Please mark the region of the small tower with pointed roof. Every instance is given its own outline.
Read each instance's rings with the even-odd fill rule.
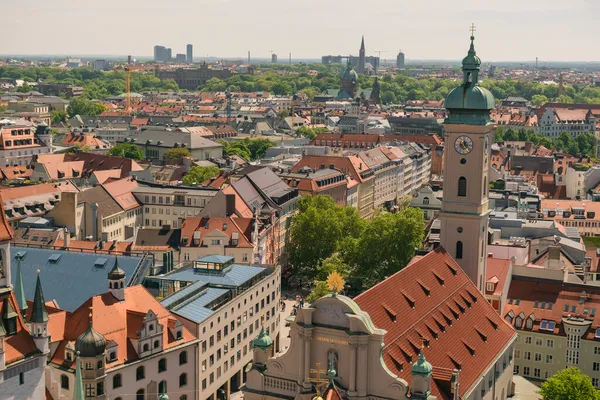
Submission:
[[[81,363],[81,358],[78,351],[77,353],[76,366],[75,376],[74,391],[74,395],[73,400],[85,400],[85,396],[83,383]]]
[[[5,342],[6,332],[1,315],[0,317],[0,371],[4,369],[6,364],[5,351],[5,347],[6,343]]]
[[[16,257],[17,263],[16,278],[15,280],[14,291],[18,306],[21,312],[21,314],[25,319],[28,307],[26,300],[22,275],[21,266],[21,261],[22,257],[18,253]]]
[[[45,354],[49,353],[49,342],[48,323],[49,319],[45,304],[41,283],[38,269],[38,273],[30,320],[30,328],[33,339],[39,351]]]
[[[108,288],[115,298],[116,298],[120,301],[123,301],[125,296],[124,291],[126,273],[119,267],[117,256],[115,258],[114,266],[108,274]]]
[[[358,73],[361,74],[365,74],[366,62],[366,51],[364,41],[364,36],[363,34],[361,42],[361,46],[359,52]]]
[[[85,364],[86,376],[82,377],[83,385],[92,385],[97,388],[100,387],[105,388],[106,370],[105,360],[106,346],[106,341],[105,337],[93,328],[92,312],[89,313],[90,321],[88,329],[76,339],[75,346],[78,362]],[[96,396],[101,396],[96,389]]]
[[[263,325],[257,337],[252,341],[253,357],[253,365],[257,367],[264,367],[267,361],[272,355],[273,345],[273,341],[267,333]]]
[[[411,394],[411,399],[420,400],[427,400],[431,392],[431,385],[432,365],[426,360],[423,347],[422,347],[417,361],[412,365],[411,374],[412,379]]]

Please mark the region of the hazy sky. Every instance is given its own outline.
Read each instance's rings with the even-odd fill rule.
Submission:
[[[270,49],[286,60],[290,51],[294,58],[316,58],[326,54],[357,54],[363,33],[368,55],[378,55],[374,52],[380,49],[382,58],[392,59],[401,48],[409,59],[461,59],[468,49],[469,25],[473,22],[477,25],[476,48],[483,61],[514,61],[539,59],[549,61],[599,61],[597,48],[600,37],[600,0],[304,0],[16,0],[0,0],[3,5],[1,54],[102,54],[152,56],[155,43],[171,47],[174,53],[185,53],[186,43],[194,44],[194,56],[244,57],[249,49],[254,57],[270,57]]]

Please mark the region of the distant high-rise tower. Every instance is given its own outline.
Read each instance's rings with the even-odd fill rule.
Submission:
[[[277,63],[277,54],[273,53],[271,56],[271,63],[275,63],[273,64]]]
[[[187,63],[193,63],[193,46],[192,44],[188,44],[187,46],[186,59]]]
[[[157,61],[167,61],[165,62],[171,61],[172,57],[172,51],[170,48],[166,48],[163,46],[156,45],[154,48],[154,60]]]
[[[247,63],[250,64],[251,64],[251,58],[250,51],[248,51],[248,56]]]
[[[365,72],[365,56],[366,58],[365,52],[364,35],[363,35],[361,43],[360,51],[359,52],[359,56],[358,73],[360,74],[364,74]]]
[[[396,63],[396,67],[399,68],[404,68],[405,64],[405,55],[403,52],[399,52],[397,56]]]

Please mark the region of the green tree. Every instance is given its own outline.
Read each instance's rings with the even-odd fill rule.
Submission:
[[[323,260],[317,268],[316,280],[322,281],[326,281],[329,276],[332,272],[337,272],[344,278],[348,277],[350,273],[350,269],[347,263],[344,261],[339,253],[335,253],[327,258]]]
[[[251,155],[251,160],[255,160],[263,158],[266,154],[268,148],[275,146],[273,142],[267,139],[251,139],[253,140],[245,139],[248,140],[247,145]]]
[[[305,298],[308,303],[312,303],[320,298],[329,294],[333,292],[329,289],[329,288],[326,281],[314,281],[313,289],[310,294]]]
[[[82,96],[72,98],[68,107],[67,111],[70,117],[77,115],[97,115],[107,110],[106,107],[101,104],[95,103],[87,99]]]
[[[244,141],[232,141],[230,142],[223,140],[218,141],[223,145],[223,153],[227,156],[236,155],[248,161],[252,160],[251,153],[247,145]]]
[[[518,133],[514,130],[510,128],[504,132],[504,141],[514,141],[518,140]]]
[[[583,154],[596,157],[597,142],[598,142],[594,134],[590,133],[584,133],[577,136],[575,140],[578,146],[579,151]]]
[[[66,112],[62,111],[54,111],[54,109],[51,113],[51,118],[53,123],[64,122],[68,121],[67,120],[67,116]]]
[[[497,127],[494,132],[495,137],[494,139],[495,143],[499,143],[503,141],[504,141],[504,129],[499,127]]]
[[[296,129],[296,134],[303,136],[311,140],[315,138],[317,135],[314,130],[308,127],[302,126]]]
[[[542,94],[535,94],[537,95],[533,95],[531,99],[532,104],[538,106],[544,104],[548,102],[548,98]]]
[[[166,152],[165,157],[166,160],[177,160],[182,158],[191,156],[191,151],[187,148],[171,148]]]
[[[422,211],[417,208],[407,207],[394,214],[385,212],[380,213],[374,217],[372,221],[366,225],[363,233],[355,241],[345,241],[342,251],[343,256],[352,269],[351,280],[359,282],[362,287],[370,287],[404,268],[413,257],[415,248],[421,247],[424,234],[425,225]]]
[[[75,154],[79,152],[83,152],[86,153],[91,151],[91,149],[89,145],[81,145],[80,143],[76,143],[72,148],[67,151],[68,154]]]
[[[558,372],[543,383],[539,392],[542,396],[542,400],[596,400],[600,399],[600,393],[593,387],[590,376],[583,374],[577,367],[569,367]]]
[[[557,97],[556,102],[559,103],[563,103],[570,104],[574,103],[574,100],[569,96],[565,94],[562,95]]]
[[[397,98],[395,93],[392,91],[388,91],[390,90],[383,92],[381,96],[381,101],[385,104],[392,104],[397,102]]]
[[[291,240],[289,248],[290,262],[293,274],[312,281],[317,274],[317,269],[324,259],[333,256],[343,238],[357,238],[363,230],[364,222],[360,217],[356,209],[349,207],[338,207],[332,197],[325,195],[319,195],[314,197],[306,196],[299,200],[299,213],[293,217],[290,229],[291,235]]]
[[[144,159],[144,153],[139,147],[134,144],[130,143],[121,143],[114,146],[109,150],[108,154],[114,156],[124,157],[129,158],[135,160],[140,160]]]
[[[193,166],[182,178],[184,184],[188,185],[199,184],[219,174],[220,171],[218,167],[212,166],[205,167],[203,166]]]

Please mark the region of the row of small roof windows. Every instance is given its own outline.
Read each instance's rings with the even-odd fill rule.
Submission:
[[[592,317],[594,317],[596,313],[596,308],[589,308],[585,307],[583,310],[583,314],[585,315],[589,315],[588,314]],[[564,312],[569,312],[569,308],[570,310],[570,312],[575,313],[577,309],[577,306],[575,305],[570,305],[572,306],[566,305],[565,305],[563,309]]]

